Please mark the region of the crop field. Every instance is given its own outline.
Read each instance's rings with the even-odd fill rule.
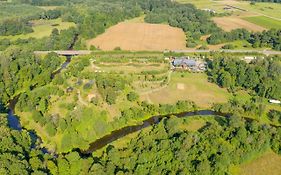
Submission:
[[[124,22],[116,25],[110,28],[103,34],[102,34],[96,38],[89,41],[87,45],[93,45],[98,48],[104,50],[113,50],[119,47],[123,50],[140,51],[162,51],[167,49],[170,50],[181,49],[185,49],[185,34],[181,29],[168,26],[169,25],[156,24],[136,23],[128,22]]]
[[[264,175],[268,174],[273,175],[280,175],[281,173],[281,156],[271,151],[269,151],[257,159],[251,162],[241,165],[240,170],[240,174],[245,175]]]
[[[212,83],[208,82],[206,74],[194,73],[186,73],[174,72],[171,77],[171,81],[168,86],[169,87],[164,88],[159,91],[148,94],[145,94],[141,96],[143,100],[149,101],[153,103],[174,103],[179,100],[190,100],[195,102],[198,106],[202,108],[206,108],[211,107],[213,103],[221,103],[226,102],[230,96],[226,89],[223,89]]]
[[[245,20],[255,24],[263,27],[268,29],[273,28],[280,29],[281,27],[281,20],[278,20],[274,19],[264,16],[255,16],[251,17],[247,17],[243,18]]]
[[[12,40],[21,39],[27,39],[32,37],[35,38],[42,38],[50,35],[53,29],[56,28],[59,30],[64,30],[69,28],[75,26],[75,23],[69,22],[62,22],[62,21],[59,17],[58,19],[50,20],[37,20],[31,21],[33,27],[34,32],[27,34],[18,35],[12,36],[0,36],[0,39],[7,38]]]
[[[229,31],[240,28],[244,28],[250,31],[259,32],[267,29],[265,28],[260,26],[237,17],[231,16],[229,17],[217,17],[213,18],[214,22],[225,31]]]

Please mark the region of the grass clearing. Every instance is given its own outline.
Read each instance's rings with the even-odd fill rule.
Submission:
[[[278,20],[273,19],[265,16],[254,16],[252,17],[247,17],[243,18],[243,19],[255,24],[263,27],[268,29],[273,28],[280,29],[281,27],[281,19],[280,21]]]
[[[171,27],[167,25],[159,24],[134,23],[131,22],[122,22],[110,28],[104,33],[100,35],[94,39],[88,41],[89,46],[93,45],[98,48],[102,50],[113,50],[119,46],[122,50],[139,51],[159,51],[168,50],[185,49],[185,35],[182,29]]]
[[[280,175],[281,173],[281,156],[277,154],[272,151],[269,151],[263,155],[255,160],[252,161],[248,163],[244,164],[240,166],[240,173],[238,174],[247,175],[264,175],[268,174],[273,175]]]
[[[212,83],[208,82],[207,74],[199,73],[174,72],[172,74],[171,81],[168,87],[164,88],[159,91],[148,94],[142,95],[141,98],[150,102],[155,103],[174,103],[180,100],[189,100],[193,101],[201,108],[207,108],[211,107],[213,103],[220,103],[227,102],[231,95],[227,91],[226,89],[223,89]],[[184,85],[185,89],[178,89],[178,84]]]
[[[266,28],[260,26],[253,23],[249,22],[246,20],[242,19],[238,17],[232,16],[228,17],[217,17],[213,18],[213,20],[218,26],[224,30],[229,32],[229,31],[240,28],[244,28],[250,31],[259,32],[266,30]]]
[[[0,36],[0,39],[4,39],[5,38],[13,40],[19,39],[38,38],[42,38],[48,36],[50,36],[53,29],[57,28],[59,30],[64,30],[75,26],[75,23],[69,22],[63,22],[61,18],[57,18],[59,19],[49,20],[37,20],[31,21],[33,27],[34,32],[28,34],[24,34],[12,36]]]

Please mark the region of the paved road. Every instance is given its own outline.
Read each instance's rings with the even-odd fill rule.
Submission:
[[[281,51],[277,51],[261,50],[225,50],[221,49],[223,50],[173,50],[170,52],[180,53],[204,53],[217,52],[234,53],[258,53],[268,55],[281,55]],[[73,51],[34,51],[35,54],[47,54],[53,52],[57,53],[57,54],[66,56],[81,55],[89,55],[93,53],[95,53],[94,52],[86,50],[77,50]],[[170,51],[164,51],[164,53],[166,53]]]
[[[223,50],[174,50],[171,52],[180,53],[204,53],[217,52],[234,53],[258,53],[268,55],[281,55],[281,51],[275,51],[261,50],[263,51],[259,50],[225,50],[221,49]]]

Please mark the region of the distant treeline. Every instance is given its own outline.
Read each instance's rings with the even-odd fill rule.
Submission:
[[[50,10],[27,17],[21,18],[23,17],[16,17],[3,20],[0,20],[0,36],[5,36],[14,35],[25,34],[33,32],[32,25],[30,21],[29,23],[30,20],[43,19],[55,19],[60,17],[61,15],[61,11],[59,10]]]
[[[245,29],[235,29],[237,30],[233,30],[230,32],[217,32],[212,34],[206,41],[210,44],[219,44],[232,41],[241,40],[245,40],[249,42],[254,48],[264,47],[268,47],[273,49],[276,50],[280,50],[281,52],[281,43],[280,39],[281,35],[281,29],[277,30],[278,29],[272,29],[268,31],[259,32],[255,33],[250,32]]]
[[[281,73],[280,58],[276,57],[277,58],[263,59],[258,59],[249,64],[244,61],[240,60],[236,58],[219,58],[215,59],[209,64],[209,68],[210,68],[208,73],[212,81],[223,87],[232,89],[243,88],[255,91],[259,96],[269,98],[281,99],[281,88],[280,90],[281,84],[280,78]]]
[[[281,0],[249,0],[247,1],[256,2],[266,2],[277,3],[281,3]]]

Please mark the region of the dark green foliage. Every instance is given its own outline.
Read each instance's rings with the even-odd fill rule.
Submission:
[[[127,99],[132,102],[133,101],[135,101],[139,99],[139,95],[135,92],[129,92],[131,93],[127,94]]]
[[[223,58],[215,59],[210,63],[209,68],[210,68],[208,73],[212,81],[215,82],[221,86],[226,88],[241,87],[246,89],[250,89],[256,92],[259,96],[269,98],[281,99],[281,92],[278,87],[281,85],[280,78],[281,65],[280,64],[280,58],[276,57],[278,58],[273,58],[259,59],[249,64],[241,60],[233,58]]]
[[[235,29],[237,30],[233,30],[230,32],[222,32],[222,31],[214,33],[206,40],[210,44],[218,44],[227,42],[232,41],[241,40],[245,40],[249,42],[254,48],[265,47],[269,47],[276,50],[281,50],[281,41],[280,43],[281,30],[273,29],[272,29],[268,31],[264,31],[261,33],[251,33],[244,29]],[[230,48],[225,48],[228,49],[232,49]]]
[[[206,12],[196,9],[193,5],[189,4],[181,4],[167,0],[161,0],[163,1],[155,0],[147,0],[146,4],[142,4],[144,9],[148,11],[144,21],[151,23],[168,23],[172,26],[181,28],[188,33],[191,38],[195,39],[199,39],[202,35],[220,31],[220,30],[210,19],[210,14]],[[188,44],[189,48],[193,46],[192,44]]]
[[[102,96],[106,101],[109,104],[114,104],[118,96],[123,89],[124,91],[126,81],[121,77],[119,76],[113,75],[109,75],[109,74],[107,75],[98,75],[96,78],[96,84],[99,91]]]
[[[31,26],[27,21],[19,19],[8,19],[4,21],[0,21],[0,35],[5,36],[12,35],[25,34],[33,32],[33,30]]]

